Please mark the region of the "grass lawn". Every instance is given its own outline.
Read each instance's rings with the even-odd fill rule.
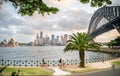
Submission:
[[[79,70],[75,70],[63,69],[62,70],[70,72],[74,74],[77,73],[82,73],[95,71],[99,70],[101,69],[93,68],[87,68],[85,69]]]
[[[115,65],[117,66],[120,66],[120,61],[115,61],[111,63]]]
[[[18,72],[19,69],[20,73],[19,75],[52,75],[53,73],[53,71],[49,69],[41,68],[16,68],[8,67],[3,71],[2,71],[1,75],[6,76],[10,76],[12,72]],[[2,68],[1,66],[0,69]]]

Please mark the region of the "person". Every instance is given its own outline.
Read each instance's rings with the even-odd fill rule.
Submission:
[[[45,61],[43,57],[42,62],[42,67],[45,67],[47,63]]]
[[[43,64],[47,64],[46,63],[44,59],[43,57],[42,62]]]
[[[62,68],[63,64],[63,60],[61,59],[60,58],[59,63],[60,68]]]

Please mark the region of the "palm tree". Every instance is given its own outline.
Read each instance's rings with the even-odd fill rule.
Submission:
[[[78,33],[76,34],[72,34],[71,37],[67,42],[67,44],[65,48],[64,47],[64,52],[71,51],[77,51],[75,50],[79,51],[79,58],[80,60],[79,67],[85,67],[84,59],[85,51],[89,49],[90,48],[98,49],[99,51],[100,47],[100,44],[97,43],[93,40],[94,39],[87,34],[85,33]]]

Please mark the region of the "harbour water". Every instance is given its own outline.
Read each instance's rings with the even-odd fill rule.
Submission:
[[[69,52],[65,52],[64,54],[63,48],[64,50],[65,46],[32,46],[34,47],[28,46],[24,46],[20,47],[21,46],[17,47],[0,47],[0,59],[9,60],[40,60],[44,58],[46,60],[59,60],[61,58],[65,60],[76,59],[80,60],[79,59],[79,55],[78,51]],[[85,58],[87,59],[97,57],[104,57],[102,56],[106,57],[111,55],[109,54],[97,52],[86,51],[85,54]]]

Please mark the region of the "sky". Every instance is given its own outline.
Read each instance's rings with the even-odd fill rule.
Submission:
[[[10,38],[12,38],[16,41],[18,42],[22,42],[24,43],[34,41],[36,37],[36,34],[40,32],[41,31],[43,31],[45,36],[46,34],[49,36],[53,34],[55,34],[57,37],[58,35],[60,36],[64,34],[70,34],[78,32],[87,32],[88,30],[90,20],[95,11],[99,8],[98,7],[94,8],[89,6],[91,5],[87,4],[82,4],[78,1],[80,0],[63,0],[59,1],[55,0],[43,0],[44,2],[50,6],[58,7],[60,11],[56,14],[52,14],[48,15],[46,14],[43,16],[39,14],[38,15],[36,11],[33,16],[21,16],[21,15],[16,12],[18,12],[17,9],[14,8],[10,2],[5,2],[0,5],[0,42],[4,39],[10,40]],[[116,30],[112,30],[112,31],[105,33],[95,38],[95,41],[102,42],[109,42],[109,41],[114,39],[118,36],[120,35]],[[120,0],[112,0],[113,4],[111,5],[120,5]],[[0,0],[0,4],[2,1],[3,0]]]

